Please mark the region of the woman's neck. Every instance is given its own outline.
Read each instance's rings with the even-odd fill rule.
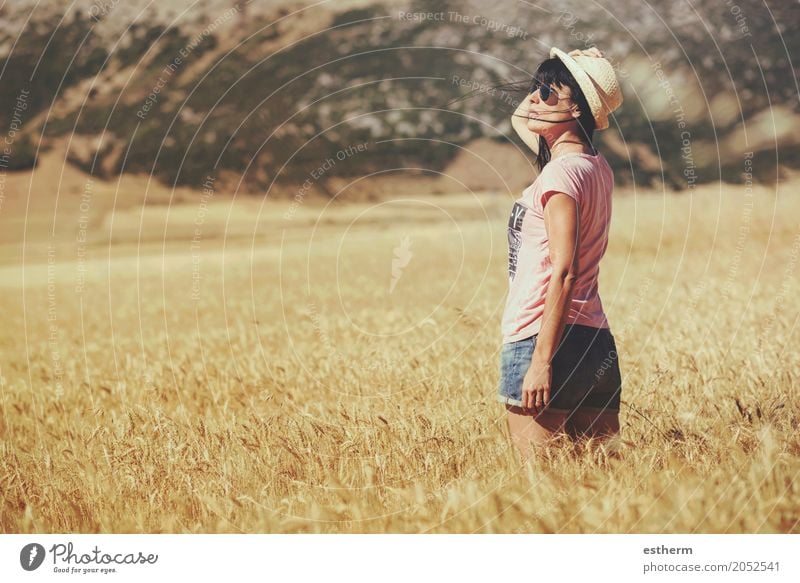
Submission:
[[[574,144],[572,143],[565,143],[555,148],[551,148],[551,158],[557,158],[564,155],[569,154],[579,153],[583,154],[596,155],[597,151],[588,145],[582,142]]]
[[[544,136],[551,154],[551,158],[556,158],[564,154],[577,153],[596,155],[597,151],[593,146],[580,139],[580,136],[571,131],[566,131],[557,136],[553,136],[552,141],[548,136]]]

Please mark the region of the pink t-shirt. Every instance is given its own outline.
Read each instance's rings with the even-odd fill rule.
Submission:
[[[579,229],[580,233],[579,270],[570,304],[567,306],[566,323],[575,323],[598,328],[609,328],[598,292],[599,263],[607,247],[612,207],[613,173],[606,159],[600,154],[571,153],[551,159],[536,179],[514,203],[508,223],[509,262],[508,267],[509,289],[502,321],[503,343],[524,339],[538,333],[541,327],[547,289],[552,270],[549,258],[548,239],[544,221],[544,205],[553,193],[562,192],[576,199],[579,207]]]

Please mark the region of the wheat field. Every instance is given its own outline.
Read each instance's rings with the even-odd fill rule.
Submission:
[[[499,373],[499,324],[507,284],[505,215],[515,194],[434,196],[339,206],[189,197],[177,204],[112,210],[91,222],[96,237],[86,252],[75,241],[75,215],[61,214],[53,240],[43,235],[21,261],[2,265],[0,388],[0,528],[1,532],[204,533],[387,532],[410,533],[800,533],[800,419],[797,315],[800,199],[795,178],[775,187],[708,185],[688,194],[618,193],[609,247],[601,266],[600,292],[618,346],[623,380],[620,440],[607,444],[562,440],[525,465],[509,443],[503,406],[494,399]]]

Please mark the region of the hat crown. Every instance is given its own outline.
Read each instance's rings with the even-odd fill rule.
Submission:
[[[609,108],[609,112],[614,111],[622,102],[622,95],[617,77],[611,64],[607,59],[600,57],[579,56],[573,58],[589,76],[598,92],[607,104]]]
[[[624,100],[617,77],[613,67],[607,58],[581,55],[570,56],[554,46],[550,51],[550,57],[557,57],[567,66],[586,97],[596,122],[597,129],[604,129],[608,127],[608,115],[619,107]]]

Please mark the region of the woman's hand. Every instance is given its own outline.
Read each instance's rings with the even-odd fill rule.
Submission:
[[[522,99],[520,103],[511,118],[512,127],[522,140],[535,155],[539,153],[539,136],[527,128],[529,116],[529,109],[530,103],[528,97]]]
[[[538,361],[534,358],[523,380],[522,389],[522,407],[533,409],[540,413],[550,400],[550,393],[552,377],[552,369],[551,364]]]
[[[578,56],[599,57],[603,57],[602,52],[596,47],[591,47],[585,50],[576,49],[569,52],[568,55],[573,57]]]

